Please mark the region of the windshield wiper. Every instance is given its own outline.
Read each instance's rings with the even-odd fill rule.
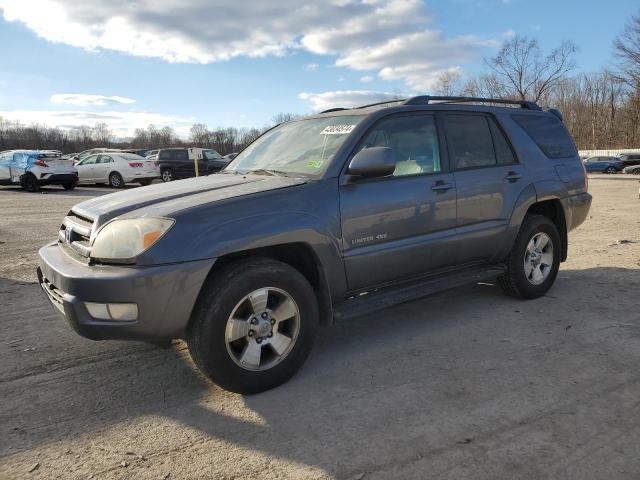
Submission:
[[[287,173],[281,171],[269,169],[256,169],[252,170],[248,170],[243,173],[248,174],[254,174],[261,175],[265,174],[273,176],[287,176]]]

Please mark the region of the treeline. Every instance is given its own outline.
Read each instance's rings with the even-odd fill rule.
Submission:
[[[533,100],[546,107],[556,107],[562,111],[565,122],[579,149],[640,148],[640,13],[630,20],[613,44],[613,62],[606,68],[597,72],[572,75],[571,71],[575,68],[574,55],[577,49],[572,42],[563,42],[558,48],[546,53],[542,52],[536,40],[518,36],[508,39],[495,57],[485,59],[486,72],[474,78],[463,80],[458,72],[450,71],[440,75],[435,90],[438,94]]]
[[[292,114],[279,114],[273,117],[272,123],[260,129],[231,127],[210,129],[202,123],[196,123],[191,127],[188,139],[181,139],[172,127],[158,128],[152,125],[145,128],[136,129],[132,138],[122,141],[114,141],[113,134],[106,123],[98,123],[92,127],[86,126],[70,129],[53,128],[39,124],[25,125],[19,122],[5,120],[0,116],[0,150],[25,149],[50,149],[59,150],[65,153],[79,152],[87,149],[99,147],[122,148],[161,148],[186,146],[193,147],[213,148],[223,155],[239,151],[256,138],[265,130],[274,125],[293,118]]]

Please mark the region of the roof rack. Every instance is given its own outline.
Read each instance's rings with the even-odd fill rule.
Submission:
[[[487,103],[513,105],[518,105],[522,108],[532,110],[542,110],[540,106],[536,103],[531,101],[521,100],[495,99],[491,98],[471,97],[441,96],[435,96],[423,95],[421,96],[416,96],[408,99],[403,102],[403,105],[426,105],[433,101],[445,103]]]

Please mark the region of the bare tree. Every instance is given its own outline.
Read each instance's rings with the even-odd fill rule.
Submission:
[[[279,125],[279,124],[294,120],[301,117],[301,115],[297,114],[289,113],[285,113],[281,112],[281,113],[276,114],[272,117],[272,121],[271,119],[273,125]]]
[[[614,54],[618,61],[618,66],[620,73],[620,78],[637,91],[640,87],[640,12],[633,16],[630,21],[626,24],[622,33],[618,36],[614,42]]]
[[[437,95],[449,96],[460,95],[463,87],[460,86],[462,76],[459,70],[444,70],[438,75],[432,90]]]
[[[537,102],[551,89],[557,85],[575,66],[573,56],[577,49],[571,41],[565,41],[547,55],[543,55],[537,41],[523,36],[515,36],[505,42],[496,56],[484,61],[493,74],[498,88],[508,96],[524,100],[529,99]]]

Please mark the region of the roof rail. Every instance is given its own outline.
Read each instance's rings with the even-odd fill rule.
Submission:
[[[338,111],[342,111],[347,109],[342,107],[338,107],[336,108],[331,108],[320,112],[320,114],[328,113]]]
[[[420,96],[415,96],[404,101],[403,105],[427,105],[432,101],[436,101],[446,103],[488,103],[514,105],[520,105],[521,108],[532,110],[542,110],[540,106],[536,103],[531,101],[521,100],[496,99],[490,98],[451,96],[437,96],[424,95]]]
[[[374,106],[387,104],[390,103],[406,102],[406,99],[396,99],[392,100],[382,101],[378,102],[369,104],[356,107],[353,108],[355,109],[359,109],[366,108]]]

